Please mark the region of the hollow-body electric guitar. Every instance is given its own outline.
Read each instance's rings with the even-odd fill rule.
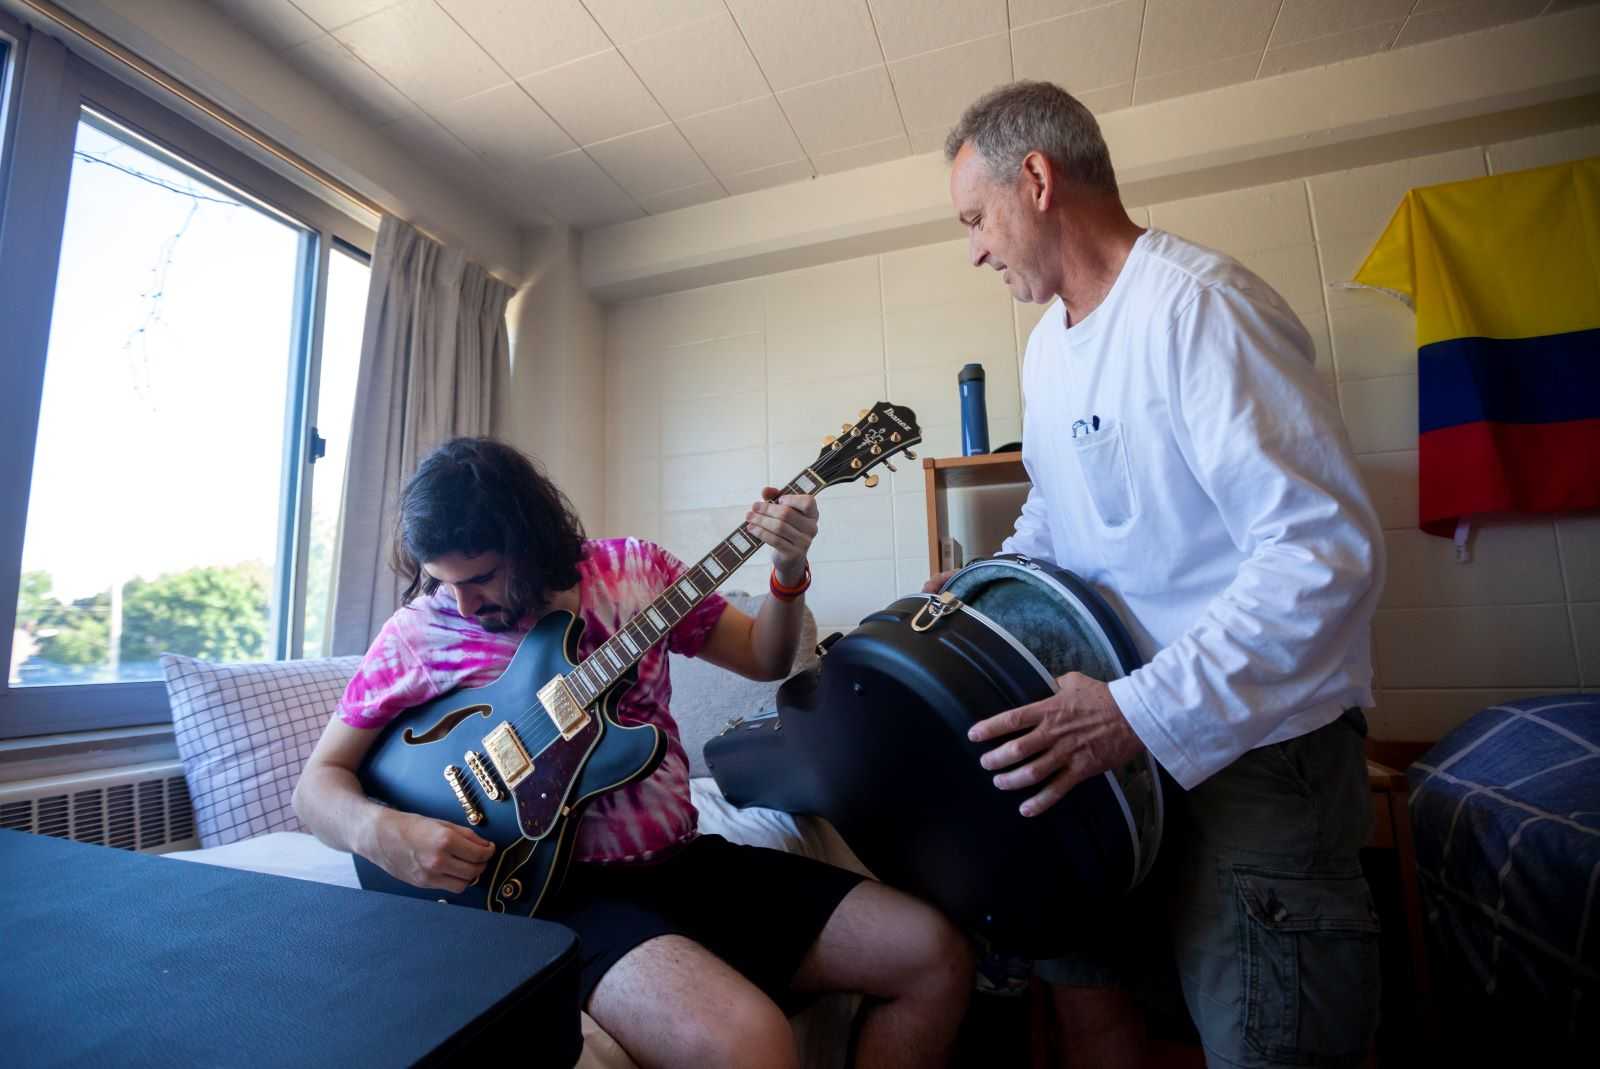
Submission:
[[[595,797],[652,774],[665,754],[666,739],[657,726],[619,724],[615,714],[644,654],[760,548],[761,544],[743,524],[581,662],[577,658],[583,622],[568,611],[551,611],[526,634],[500,678],[481,687],[459,689],[405,712],[386,725],[357,772],[366,795],[396,809],[447,821],[463,821],[496,848],[480,878],[458,895],[401,882],[358,854],[355,860],[361,887],[534,916],[561,886],[582,809]],[[869,487],[878,483],[872,469],[905,451],[922,439],[912,410],[880,402],[824,445],[816,460],[783,488],[782,494],[814,494],[831,485],[863,478]]]

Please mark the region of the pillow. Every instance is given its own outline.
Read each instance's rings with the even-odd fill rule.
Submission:
[[[776,708],[776,693],[783,681],[755,681],[728,671],[701,659],[669,654],[669,671],[672,688],[670,711],[679,728],[680,738],[688,756],[691,777],[710,776],[703,755],[703,747],[708,740],[721,732],[733,717],[751,717]],[[795,663],[786,678],[816,663],[817,625],[808,607],[804,614]],[[757,615],[767,595],[753,595],[735,591],[723,593],[730,605],[751,616]]]
[[[182,760],[202,847],[213,847],[273,831],[306,831],[291,807],[292,792],[304,764],[361,660],[360,656],[280,662],[217,665],[185,656],[162,654],[161,663],[166,680],[179,754]]]

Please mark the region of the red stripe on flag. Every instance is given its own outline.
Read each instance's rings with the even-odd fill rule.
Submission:
[[[1459,518],[1485,513],[1551,513],[1600,508],[1600,419],[1534,424],[1476,422],[1429,431],[1419,437],[1419,513],[1421,530],[1450,538]]]

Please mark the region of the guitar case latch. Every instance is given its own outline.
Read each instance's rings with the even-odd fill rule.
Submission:
[[[930,595],[927,601],[910,621],[913,632],[922,633],[931,629],[946,615],[959,609],[962,604],[952,593],[945,591],[935,596]]]

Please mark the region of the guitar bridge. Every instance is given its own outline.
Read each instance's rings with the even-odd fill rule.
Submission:
[[[562,676],[556,676],[537,692],[540,703],[564,739],[569,741],[589,723],[589,714],[572,696]]]
[[[489,772],[481,757],[477,752],[469,750],[464,754],[464,759],[483,792],[491,801],[498,801],[502,799],[502,793],[498,785]]]

